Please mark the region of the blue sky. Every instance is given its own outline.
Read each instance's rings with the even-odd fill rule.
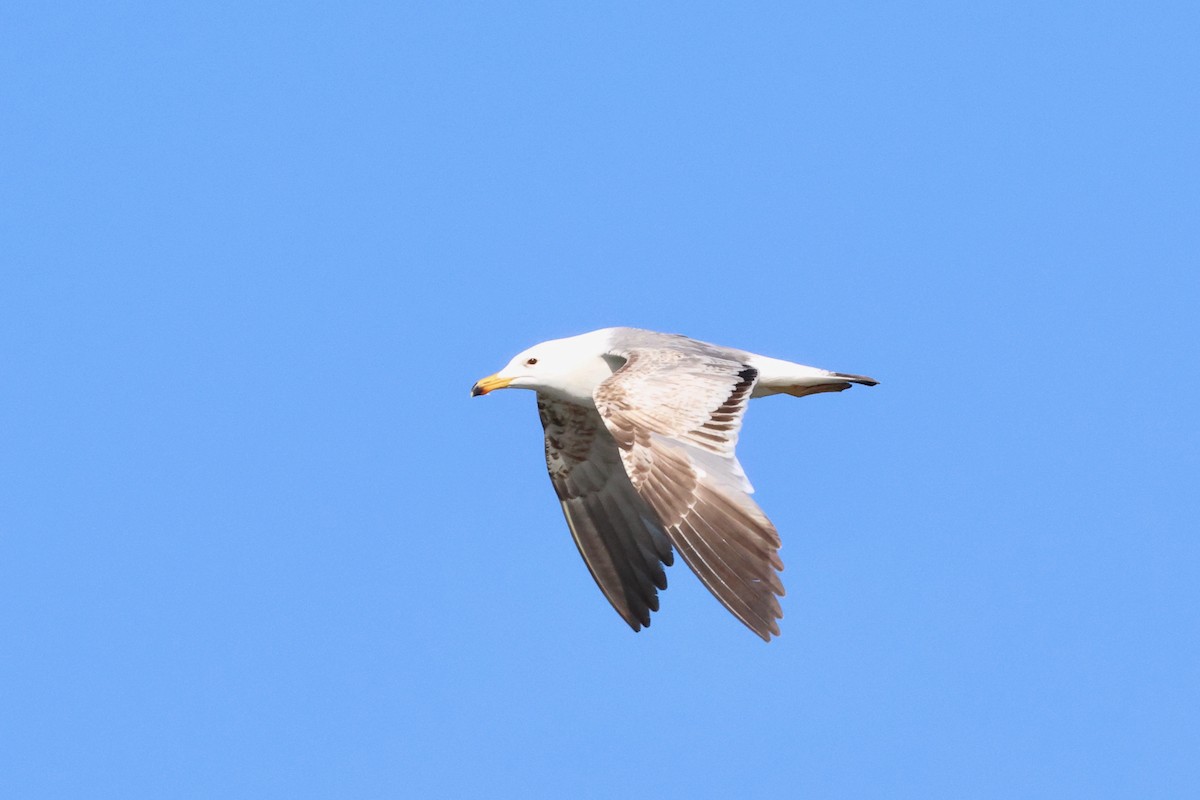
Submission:
[[[0,375],[0,795],[17,798],[406,797],[1184,797],[1200,790],[1197,351],[1200,303],[1200,75],[1194,3],[980,3],[873,4],[189,4],[6,4],[0,12]],[[469,386],[536,341],[621,323],[671,331],[882,380],[876,389],[753,404],[740,457],[784,539],[784,635],[766,646],[736,622],[679,563],[651,628],[634,635],[607,605],[575,552],[545,473],[532,394],[511,391],[470,401]]]

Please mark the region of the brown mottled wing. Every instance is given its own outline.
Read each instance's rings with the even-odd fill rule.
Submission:
[[[595,581],[615,609],[635,631],[650,624],[650,613],[659,609],[657,590],[667,588],[663,564],[671,565],[673,558],[670,542],[651,511],[633,487],[623,467],[615,442],[594,410],[538,394],[538,409],[545,431],[546,458],[549,474],[576,544]]]
[[[783,568],[777,552],[780,542],[775,528],[749,496],[753,491],[733,453],[745,408],[757,378],[757,371],[742,361],[712,353],[656,348],[613,353],[628,360],[594,392],[598,412],[615,440],[630,482],[654,511],[676,549],[701,580],[729,611],[766,641],[779,633],[777,620],[782,616],[777,597],[785,594],[777,572]]]

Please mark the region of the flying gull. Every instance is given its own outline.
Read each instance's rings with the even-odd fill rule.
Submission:
[[[698,341],[684,336],[619,327],[541,343],[517,355],[500,372],[476,382],[470,393],[475,397],[502,388],[533,388],[544,430],[547,467],[575,542],[596,583],[617,612],[636,631],[651,623],[650,612],[659,610],[657,591],[667,587],[663,566],[673,564],[673,548],[717,599],[736,617],[765,641],[779,634],[781,583],[780,539],[774,526],[751,498],[752,489],[733,451],[749,399],[782,393],[798,397],[878,383],[865,376],[832,372]]]

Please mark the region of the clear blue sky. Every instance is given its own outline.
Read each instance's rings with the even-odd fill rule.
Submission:
[[[0,790],[4,798],[763,797],[871,798],[1184,797],[1200,793],[1200,425],[1197,421],[1200,326],[1200,13],[1194,3],[600,4],[188,3],[16,4],[0,8]],[[575,552],[545,473],[532,394],[512,391],[470,401],[469,386],[536,341],[621,324],[673,331],[883,381],[876,389],[754,403],[742,439],[741,458],[785,541],[784,635],[766,646],[727,614],[680,563],[651,628],[634,635],[607,605]]]

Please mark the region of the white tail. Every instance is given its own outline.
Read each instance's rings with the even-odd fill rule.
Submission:
[[[749,361],[760,373],[752,396],[757,397],[783,393],[798,397],[819,393],[844,391],[854,384],[873,386],[879,382],[867,376],[835,372],[756,355]]]

